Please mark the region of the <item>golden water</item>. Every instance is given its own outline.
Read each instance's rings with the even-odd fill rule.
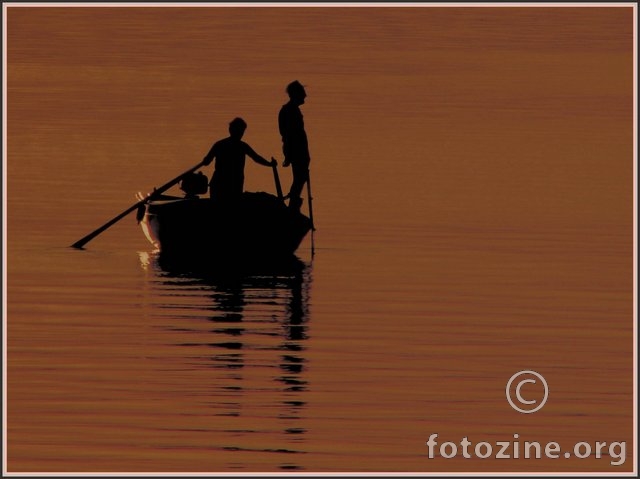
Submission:
[[[631,471],[633,461],[633,8],[255,8],[8,8],[7,12],[7,445],[7,467],[10,472],[236,472]],[[241,116],[250,124],[244,139],[261,155],[282,158],[276,120],[286,84],[297,78],[307,86],[308,100],[303,110],[311,146],[316,255],[312,260],[310,236],[298,250],[299,270],[220,278],[176,274],[162,268],[131,215],[78,251],[67,247],[135,202],[135,192],[146,192],[199,162],[233,117]],[[608,458],[519,460],[429,459],[425,441],[435,432],[441,442],[514,440],[557,441],[567,450],[576,442],[627,441],[627,462],[614,468]],[[505,399],[505,385],[511,375],[526,368],[540,372],[550,385],[549,403],[535,414],[517,414]],[[270,171],[249,161],[245,189],[274,191]],[[281,169],[283,183],[290,183],[290,171]]]

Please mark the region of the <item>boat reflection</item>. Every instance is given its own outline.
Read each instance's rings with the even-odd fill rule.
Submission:
[[[155,253],[140,253],[141,266],[147,271],[152,292],[148,297],[155,303],[151,309],[167,319],[166,329],[176,333],[174,345],[182,348],[185,367],[210,370],[207,393],[211,414],[215,419],[215,441],[224,441],[223,450],[240,452],[282,454],[283,461],[277,461],[281,470],[302,470],[302,465],[291,461],[301,449],[306,431],[304,425],[305,395],[309,385],[305,375],[308,364],[306,351],[309,334],[309,294],[312,277],[312,266],[294,256],[277,264],[228,265],[212,267],[178,264]],[[247,466],[236,458],[230,458],[230,467],[239,468]]]

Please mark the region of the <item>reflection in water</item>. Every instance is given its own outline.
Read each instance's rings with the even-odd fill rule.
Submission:
[[[305,344],[308,337],[309,291],[311,280],[311,266],[294,257],[277,265],[217,268],[215,273],[176,265],[155,253],[140,253],[141,265],[149,273],[152,301],[157,302],[153,311],[166,311],[171,322],[166,329],[191,338],[187,341],[177,339],[173,344],[184,351],[183,359],[187,367],[210,369],[213,388],[206,389],[210,400],[211,416],[218,418],[214,424],[225,426],[215,431],[220,436],[211,439],[217,442],[222,438],[226,443],[221,448],[227,451],[282,454],[285,458],[278,463],[282,470],[301,470],[301,466],[291,461],[295,454],[304,452],[301,448],[306,430],[304,426],[305,394],[307,390]],[[245,468],[244,458],[234,458],[228,465],[233,468]],[[264,428],[265,422],[275,427]],[[192,352],[206,350],[202,355]]]

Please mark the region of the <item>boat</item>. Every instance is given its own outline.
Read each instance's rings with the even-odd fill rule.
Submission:
[[[312,226],[311,219],[300,212],[287,207],[282,199],[265,192],[244,192],[241,198],[231,204],[195,195],[178,196],[158,195],[141,205],[138,218],[144,234],[162,256],[179,260],[186,259],[201,261],[212,259],[225,262],[234,262],[238,260],[276,260],[293,255]]]

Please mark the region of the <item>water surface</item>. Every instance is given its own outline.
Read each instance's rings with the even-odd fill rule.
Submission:
[[[631,471],[633,450],[633,12],[631,8],[20,8],[7,10],[7,445],[7,467],[10,472],[236,472]],[[199,162],[233,117],[242,116],[250,124],[244,139],[264,156],[282,158],[276,120],[286,84],[297,78],[307,86],[308,100],[303,109],[311,146],[316,255],[309,236],[297,252],[298,260],[274,271],[198,272],[167,267],[153,252],[131,215],[78,251],[67,247],[135,202],[135,192],[146,192]],[[578,441],[627,441],[627,462],[616,468],[606,459],[511,460],[428,459],[425,441],[436,432],[442,441],[496,441],[520,438],[571,446]],[[517,414],[505,400],[504,388],[511,374],[524,369],[534,369],[545,376],[552,392],[545,408],[533,415]],[[274,192],[269,170],[248,162],[245,188]],[[291,172],[281,169],[283,183],[288,186]]]

